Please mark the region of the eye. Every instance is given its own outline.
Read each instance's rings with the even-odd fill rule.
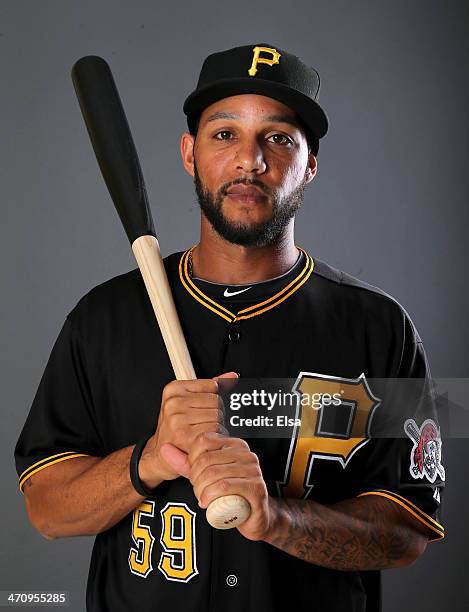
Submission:
[[[220,140],[228,140],[228,138],[223,138],[225,137],[219,138],[217,137],[220,135],[224,135],[229,134],[229,135],[233,134],[229,131],[227,130],[223,130],[215,134],[215,139]]]
[[[277,140],[276,139],[275,144],[286,145],[293,144],[292,140],[289,138],[282,134],[274,134],[269,137],[269,138],[282,139],[284,140]]]
[[[275,139],[274,143],[282,146],[286,146],[293,145],[293,141],[288,137],[282,134],[277,133],[270,136],[269,139]],[[226,130],[221,130],[214,135],[215,140],[224,141],[230,140],[233,135],[232,131]]]

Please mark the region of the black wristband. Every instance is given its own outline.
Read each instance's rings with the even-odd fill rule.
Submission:
[[[136,491],[141,495],[145,497],[154,496],[154,491],[146,488],[141,481],[139,475],[138,466],[139,468],[139,461],[144,448],[151,436],[150,436],[136,444],[132,453],[130,461],[130,478],[133,485]]]

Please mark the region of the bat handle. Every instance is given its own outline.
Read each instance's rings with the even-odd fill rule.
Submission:
[[[189,380],[197,378],[194,369],[176,310],[157,239],[150,235],[144,235],[133,241],[132,248],[140,270],[154,311],[175,373],[176,379],[181,380]],[[207,520],[212,527],[219,529],[227,529],[235,527],[241,524],[250,516],[251,510],[250,504],[242,496],[234,495],[227,495],[216,499],[209,504],[206,512]]]

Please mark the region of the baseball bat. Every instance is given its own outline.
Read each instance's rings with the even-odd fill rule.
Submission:
[[[85,56],[77,61],[72,68],[72,79],[79,103],[99,166],[130,243],[144,281],[177,380],[196,379],[195,373],[177,313],[160,251],[138,156],[115,82],[107,62],[98,56]],[[251,510],[250,505],[243,497],[236,495],[227,495],[212,501],[206,511],[207,520],[214,528],[227,529],[241,524],[249,517]]]
[[[409,419],[405,422],[405,430],[407,434],[411,437],[414,442],[414,443],[418,444],[420,440],[420,434],[419,430],[415,427],[414,423]]]

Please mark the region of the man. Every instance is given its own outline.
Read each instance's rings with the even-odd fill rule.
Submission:
[[[95,287],[69,313],[53,350],[14,455],[31,523],[47,538],[97,534],[89,574],[86,605],[89,610],[153,610],[179,606],[185,610],[284,610],[285,598],[292,606],[313,605],[315,610],[379,610],[379,569],[409,565],[423,553],[428,541],[444,537],[438,514],[444,471],[440,463],[432,473],[413,471],[415,451],[431,421],[434,441],[442,449],[436,421],[407,419],[399,425],[403,436],[372,439],[369,425],[385,413],[366,382],[374,378],[429,378],[428,367],[419,335],[404,309],[387,294],[319,261],[294,245],[294,220],[306,187],[316,175],[319,140],[327,131],[327,118],[318,103],[319,75],[293,55],[268,43],[234,48],[207,57],[196,88],[183,105],[190,130],[181,137],[182,165],[193,178],[202,213],[198,245],[164,260],[198,380],[176,382],[138,268]],[[219,392],[220,378],[237,378],[294,378],[299,391],[338,389],[345,395],[338,403],[307,412],[316,429],[309,437],[296,427],[289,439],[244,439],[223,434]],[[227,494],[243,495],[251,505],[251,516],[235,530],[217,531],[208,526],[204,510],[212,500]]]

